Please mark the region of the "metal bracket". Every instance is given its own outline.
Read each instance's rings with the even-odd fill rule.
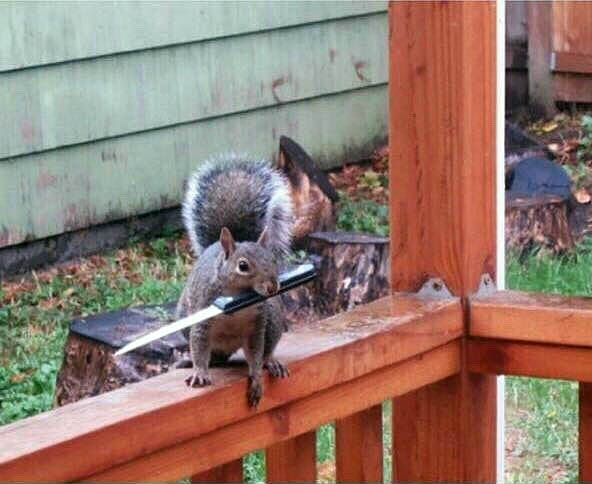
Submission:
[[[421,297],[443,299],[452,298],[453,296],[441,278],[430,278],[424,283],[417,293],[417,295]]]
[[[479,286],[476,292],[473,296],[477,296],[477,297],[490,295],[496,292],[497,288],[495,282],[489,273],[484,273],[481,277]]]
[[[428,279],[422,286],[416,294],[421,297],[443,299],[454,297],[442,279],[437,277]],[[486,273],[481,275],[479,287],[476,292],[471,295],[474,297],[487,296],[495,293],[497,289],[494,281],[490,274]]]

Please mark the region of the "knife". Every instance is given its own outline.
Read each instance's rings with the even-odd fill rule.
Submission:
[[[280,286],[278,292],[270,296],[263,296],[252,290],[246,291],[234,296],[220,296],[209,306],[175,322],[171,323],[140,337],[124,346],[115,352],[114,355],[118,356],[126,353],[172,333],[206,320],[222,314],[230,314],[244,308],[255,304],[312,280],[316,277],[316,271],[313,264],[302,264],[284,273],[280,274],[278,278]]]

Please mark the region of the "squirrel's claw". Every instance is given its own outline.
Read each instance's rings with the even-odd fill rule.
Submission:
[[[247,395],[248,403],[250,407],[256,407],[261,399],[263,391],[262,386],[260,380],[252,379],[254,378],[249,377],[249,382],[248,386]]]
[[[195,372],[184,380],[189,387],[197,387],[211,385],[212,381],[210,377],[207,373]]]
[[[269,359],[264,363],[264,367],[269,373],[271,377],[278,378],[287,378],[290,374],[288,368],[276,359]]]

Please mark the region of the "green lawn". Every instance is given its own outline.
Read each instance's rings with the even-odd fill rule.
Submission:
[[[74,316],[101,312],[139,304],[156,304],[177,299],[190,265],[186,240],[174,234],[153,241],[136,243],[126,250],[114,251],[104,256],[94,256],[60,268],[32,274],[21,281],[5,282],[0,288],[0,425],[44,411],[51,407],[56,375],[62,359],[62,350],[69,322]],[[509,434],[507,482],[575,482],[577,474],[577,385],[572,383],[508,377],[506,394],[508,433]],[[507,264],[507,284],[510,289],[592,295],[592,279],[589,274],[592,263],[592,242],[579,246],[572,256],[559,258],[531,256],[522,261],[510,255]],[[323,483],[334,481],[334,432],[330,425],[318,430],[318,447],[319,469]],[[264,460],[261,453],[245,458],[246,475],[249,482],[260,482],[264,473]],[[385,448],[390,450],[390,405],[385,405]],[[390,458],[388,450],[385,455],[387,483],[390,481]]]

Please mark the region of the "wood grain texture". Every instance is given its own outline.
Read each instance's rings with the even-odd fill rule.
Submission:
[[[271,483],[316,483],[316,431],[310,431],[288,440],[280,442],[271,446],[266,449],[266,467],[267,477],[266,482]]]
[[[90,482],[136,482],[148,479],[153,482],[174,481],[185,475],[192,475],[241,456],[254,450],[263,448],[312,430],[320,425],[379,404],[386,398],[400,395],[455,374],[460,370],[460,341],[454,341],[426,353],[376,371],[361,378],[313,394],[307,397],[250,417],[208,433],[120,465],[86,478]]]
[[[579,482],[592,482],[592,382],[580,382],[579,387]]]
[[[487,374],[526,376],[544,378],[561,379],[592,382],[592,348],[496,340],[475,338],[468,341],[468,348],[466,360],[469,371]]]
[[[470,335],[478,337],[546,343],[559,345],[592,346],[592,298],[563,296],[554,294],[531,293],[515,291],[499,291],[489,296],[472,298],[471,303]]]
[[[383,483],[383,450],[382,427],[382,405],[376,405],[365,410],[335,421],[335,439],[336,483]]]
[[[76,480],[181,442],[190,440],[254,415],[246,401],[246,368],[213,371],[215,384],[211,387],[189,390],[183,382],[187,371],[178,370],[9,425],[0,428],[0,441],[10,441],[12,446],[0,446],[0,481],[67,481]],[[390,296],[323,321],[298,333],[287,333],[280,342],[276,355],[290,367],[291,378],[276,381],[264,380],[265,393],[257,411],[263,412],[357,378],[450,342],[462,334],[461,310],[459,300],[424,300],[415,296]],[[194,474],[239,457],[246,451],[264,447],[279,440],[277,433],[270,433],[264,445],[249,446],[254,440],[247,438],[242,453],[227,455],[220,460],[207,461],[209,465],[198,468],[210,454],[206,452],[180,477]],[[333,415],[336,403],[352,397],[341,395],[322,412],[325,422],[348,414]],[[368,405],[353,408],[349,414],[380,402],[372,400]],[[392,389],[394,379],[385,381],[385,388]],[[368,403],[361,394],[356,402]],[[442,375],[436,367],[434,375]],[[149,479],[153,474],[142,474]]]
[[[196,2],[137,2],[123,1],[116,4],[104,2],[84,2],[76,3],[61,1],[50,3],[0,3],[0,71],[25,68],[54,63],[77,60],[186,43],[192,43],[268,30],[290,27],[338,18],[386,11],[386,2],[334,2],[310,3],[304,8],[300,2],[292,1],[280,2],[257,2],[247,6],[243,3],[234,1],[222,2],[210,1]]]
[[[215,153],[229,150],[228,137],[232,137],[232,148],[238,152],[249,152],[255,157],[271,159],[276,155],[279,135],[284,134],[298,140],[321,167],[328,168],[349,157],[369,156],[375,147],[369,136],[385,139],[387,130],[386,86],[378,86],[290,104],[277,105],[271,108],[181,125],[39,153],[0,163],[0,247],[83,228],[88,226],[178,205],[181,198],[184,181],[200,162]]]
[[[495,6],[493,2],[392,2],[389,7],[390,67],[389,98],[390,159],[391,273],[393,290],[415,291],[428,276],[442,277],[454,295],[467,296],[476,290],[482,273],[495,274]],[[393,479],[401,481],[491,482],[495,480],[496,392],[494,377],[464,373],[395,400],[393,406]]]
[[[552,31],[553,5],[560,2],[534,1],[527,3],[528,19],[528,50],[529,64],[528,68],[529,84],[529,101],[539,109],[542,114],[550,117],[556,110],[554,100],[552,72],[550,66],[553,37]]]
[[[239,458],[191,477],[190,481],[192,484],[207,483],[239,483],[243,482],[243,464],[242,459]]]
[[[553,52],[551,59],[551,67],[553,71],[560,72],[565,72],[587,74],[592,74],[592,54],[579,54],[568,52]]]
[[[63,63],[42,69],[10,71],[1,75],[0,104],[3,108],[3,115],[0,119],[0,160],[37,152],[243,112],[386,83],[387,73],[384,44],[387,33],[386,15],[378,14],[309,25],[304,29],[285,29],[266,31],[246,36],[238,36],[211,42],[185,44],[163,49],[152,49],[122,56],[107,56],[84,62]],[[340,51],[332,60],[329,53],[331,49]]]

